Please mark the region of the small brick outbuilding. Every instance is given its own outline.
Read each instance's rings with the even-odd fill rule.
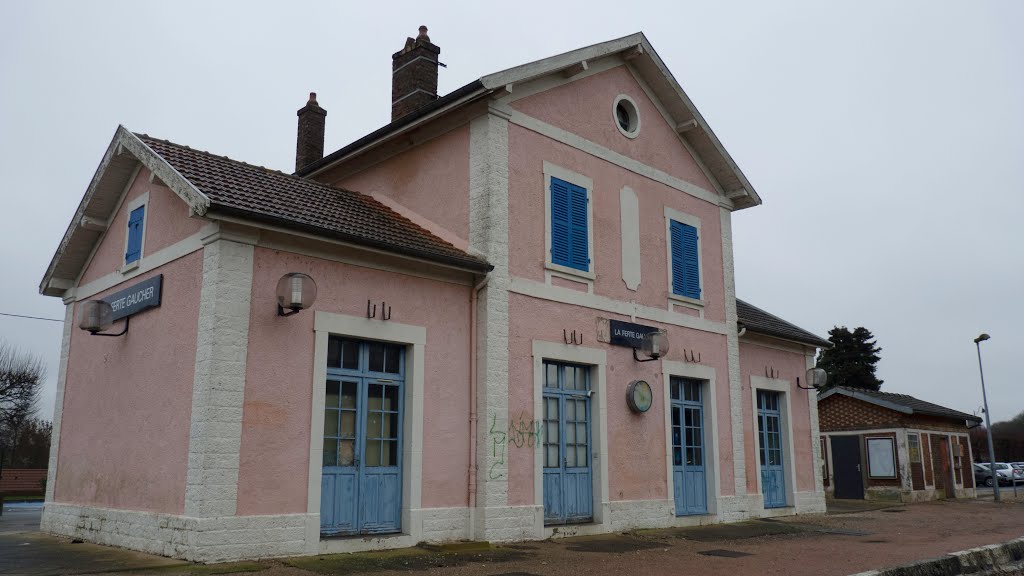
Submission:
[[[823,483],[828,497],[848,499],[891,499],[905,502],[941,498],[975,497],[969,429],[979,424],[980,418],[906,395],[835,386],[818,396]]]

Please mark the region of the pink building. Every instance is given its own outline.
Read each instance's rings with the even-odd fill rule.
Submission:
[[[42,294],[64,298],[66,313],[43,530],[191,560],[208,561],[401,547],[424,541],[531,539],[652,527],[697,525],[824,510],[815,397],[803,388],[816,349],[829,343],[735,297],[731,213],[762,202],[642,33],[491,74],[438,98],[437,48],[422,30],[393,56],[392,122],[324,157],[325,112],[313,96],[298,113],[296,174],[284,174],[118,128],[40,286]]]

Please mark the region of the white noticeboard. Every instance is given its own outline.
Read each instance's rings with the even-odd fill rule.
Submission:
[[[877,478],[896,478],[896,470],[894,448],[894,443],[892,438],[867,438],[869,476]]]

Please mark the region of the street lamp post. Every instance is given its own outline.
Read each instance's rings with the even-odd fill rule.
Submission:
[[[997,503],[1001,500],[1000,495],[999,477],[995,465],[995,460],[993,439],[984,381],[982,362],[980,352],[980,343],[991,338],[988,334],[983,333],[974,339],[977,349],[982,390],[986,425],[988,449],[990,460],[990,470],[993,476],[994,484],[994,498]],[[1015,481],[1011,472],[1011,481]]]

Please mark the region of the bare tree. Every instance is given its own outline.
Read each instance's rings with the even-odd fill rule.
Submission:
[[[45,367],[41,358],[17,349],[5,341],[0,341],[0,474],[7,454],[13,452],[17,445],[21,434],[26,424],[36,413],[46,373]]]

